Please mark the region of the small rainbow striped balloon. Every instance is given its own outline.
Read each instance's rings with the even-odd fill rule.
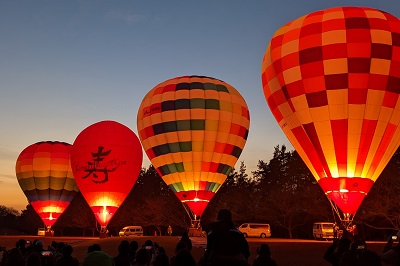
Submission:
[[[78,191],[78,188],[73,175],[70,162],[70,157],[71,145],[67,143],[55,141],[46,141],[33,144],[24,149],[20,154],[16,162],[16,175],[20,186],[27,198],[29,202],[41,218],[46,226],[52,226],[74,198]]]
[[[137,121],[138,133],[144,149],[155,168],[166,183],[183,203],[186,203],[195,215],[201,216],[208,203],[224,182],[237,161],[243,149],[247,139],[250,121],[248,108],[246,102],[237,90],[230,85],[220,80],[202,76],[182,76],[165,81],[153,88],[144,98],[138,112]]]

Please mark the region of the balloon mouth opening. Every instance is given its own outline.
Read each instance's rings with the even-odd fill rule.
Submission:
[[[112,218],[118,208],[119,207],[111,206],[92,206],[91,208],[96,218],[100,225],[106,227],[109,222]]]
[[[374,182],[371,179],[358,177],[351,178],[343,177],[336,178],[322,178],[317,181],[325,193],[337,206],[344,213],[355,215],[364,198],[367,194],[371,188]]]
[[[184,203],[193,202],[207,202],[208,204],[209,200],[197,198],[193,198],[195,199],[187,200],[182,200],[180,201]]]

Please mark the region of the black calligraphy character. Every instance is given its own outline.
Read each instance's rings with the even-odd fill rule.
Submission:
[[[84,179],[88,177],[93,174],[93,178],[97,179],[98,177],[97,173],[95,172],[99,172],[104,174],[104,179],[102,180],[91,180],[95,183],[104,183],[108,181],[108,173],[111,172],[115,171],[118,167],[119,165],[112,169],[107,169],[107,166],[101,163],[105,158],[107,156],[110,154],[111,150],[110,150],[103,152],[104,148],[103,146],[99,146],[97,151],[96,153],[92,153],[93,162],[88,162],[88,167],[84,171],[88,173],[88,174],[82,177]]]

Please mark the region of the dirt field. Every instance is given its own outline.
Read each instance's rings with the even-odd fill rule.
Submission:
[[[271,249],[272,256],[280,266],[297,266],[295,265],[304,266],[310,265],[315,266],[327,266],[330,264],[325,262],[322,257],[325,251],[331,243],[331,241],[297,240],[280,239],[270,238],[266,239],[248,238],[251,254],[249,262],[252,263],[256,255],[256,249],[262,243],[268,243]],[[108,238],[104,239],[81,237],[41,237],[47,247],[53,241],[59,242],[60,241],[66,242],[72,245],[74,249],[73,255],[82,261],[87,251],[87,247],[97,242],[102,248],[102,250],[113,256],[117,256],[117,249],[118,245],[123,238],[129,241],[134,240],[138,241],[140,247],[146,240],[150,239],[166,249],[168,256],[172,256],[176,245],[179,241],[179,237],[170,237],[164,236],[160,237],[146,236],[141,237]],[[14,247],[16,241],[21,238],[32,241],[38,237],[30,236],[0,236],[0,246],[4,246],[8,249]],[[191,238],[193,243],[193,248],[192,253],[197,261],[203,255],[206,242],[206,238]],[[385,243],[381,242],[367,242],[367,246],[372,250],[379,253],[382,249]]]

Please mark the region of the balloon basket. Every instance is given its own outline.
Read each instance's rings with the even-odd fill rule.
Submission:
[[[99,234],[99,238],[107,238],[108,236],[109,231],[107,230],[106,226],[101,226],[101,228]]]
[[[100,238],[107,238],[107,232],[100,232],[99,237]]]
[[[44,236],[49,237],[50,237],[54,236],[54,232],[51,228],[51,226],[46,226],[46,230],[44,234]]]
[[[189,228],[188,236],[191,237],[201,237],[203,236],[203,232],[201,228],[201,227],[199,228]]]
[[[53,237],[54,235],[55,234],[51,231],[46,231],[45,234],[46,237]]]

